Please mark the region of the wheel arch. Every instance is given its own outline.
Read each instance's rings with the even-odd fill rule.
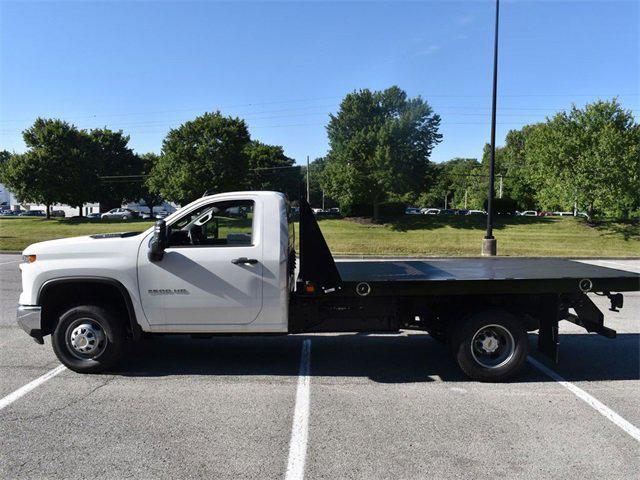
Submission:
[[[112,278],[79,276],[80,277],[67,277],[48,280],[40,287],[37,297],[37,304],[42,307],[42,329],[43,335],[51,334],[55,327],[56,315],[64,308],[75,304],[68,298],[71,293],[76,299],[80,295],[85,295],[88,300],[101,301],[116,300],[123,313],[126,314],[126,324],[129,335],[135,340],[140,338],[142,331],[138,322],[131,297],[125,286],[119,281]],[[97,287],[106,287],[106,290],[98,291]]]

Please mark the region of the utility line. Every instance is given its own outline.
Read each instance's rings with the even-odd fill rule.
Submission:
[[[143,115],[150,115],[179,112],[200,111],[211,111],[206,105],[201,107],[148,111],[130,112],[126,112],[107,114],[92,114],[77,116],[73,116],[73,118],[82,119],[86,119],[104,117],[117,117]],[[597,98],[610,97],[635,97],[640,96],[640,93],[635,93],[601,94],[575,94],[571,93],[561,94],[507,94],[501,95],[502,97],[517,98],[571,97],[593,97]],[[345,96],[329,96],[312,98],[263,102],[258,102],[230,105],[223,105],[213,106],[213,110],[247,107],[251,107],[263,105],[271,105],[308,102],[321,100],[334,99],[340,99]],[[449,94],[424,94],[423,98],[428,101],[431,98],[487,98],[489,95],[471,95]],[[0,123],[30,121],[30,119],[3,119]],[[244,116],[248,113],[242,113]],[[268,113],[268,111],[261,113]]]

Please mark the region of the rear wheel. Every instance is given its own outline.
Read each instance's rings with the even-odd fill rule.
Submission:
[[[101,306],[87,305],[72,308],[62,314],[58,323],[52,335],[52,343],[55,354],[62,363],[71,370],[81,373],[95,373],[107,369],[116,363],[121,356],[125,339],[123,327],[116,316],[109,310]]]
[[[460,327],[452,339],[452,347],[455,358],[462,371],[474,380],[492,382],[503,381],[512,377],[519,371],[527,356],[529,347],[527,333],[523,325],[514,316],[503,310],[493,309],[474,314],[467,319]]]

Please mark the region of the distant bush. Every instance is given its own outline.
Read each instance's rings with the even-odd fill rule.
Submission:
[[[406,208],[406,204],[402,202],[384,202],[379,204],[379,215],[381,219],[393,219],[402,217],[405,213]],[[347,217],[364,217],[369,218],[373,217],[373,205],[369,204],[356,204],[350,205],[341,206],[341,213]]]

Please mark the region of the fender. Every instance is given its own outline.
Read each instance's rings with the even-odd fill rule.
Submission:
[[[99,284],[105,284],[115,287],[119,291],[123,298],[125,303],[132,334],[133,340],[139,340],[142,334],[141,328],[137,321],[136,315],[130,295],[127,289],[121,282],[111,278],[105,277],[81,276],[76,276],[72,277],[65,277],[47,280],[39,289],[37,297],[37,303],[39,306],[43,294],[50,288],[57,285],[76,282]]]

